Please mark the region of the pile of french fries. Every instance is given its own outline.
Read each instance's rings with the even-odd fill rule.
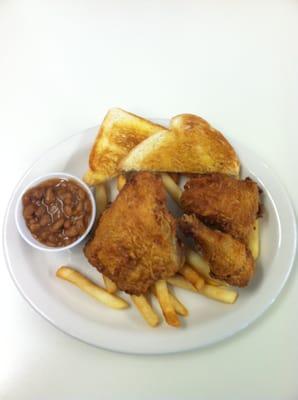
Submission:
[[[211,278],[209,265],[198,253],[188,247],[186,250],[186,261],[184,265],[177,275],[168,279],[157,281],[153,286],[147,296],[143,295],[137,296],[132,294],[130,297],[133,303],[144,319],[151,327],[156,327],[160,322],[160,318],[158,314],[154,309],[149,298],[150,294],[156,297],[165,320],[168,324],[174,327],[182,326],[179,316],[188,317],[188,311],[186,307],[174,294],[171,289],[171,286],[181,288],[227,304],[233,304],[237,299],[238,293],[224,282]],[[69,282],[75,285],[88,294],[108,307],[116,309],[125,309],[129,307],[129,303],[117,294],[118,289],[115,283],[105,276],[103,278],[105,289],[99,286],[71,267],[62,266],[56,271],[56,276]],[[179,204],[181,195],[181,189],[168,174],[162,174],[162,179],[165,187],[174,200]],[[106,188],[104,184],[96,186],[95,195],[97,206],[97,216],[99,217],[107,205],[108,201]],[[249,247],[255,259],[259,256],[259,221],[257,220],[255,224],[249,240]],[[126,183],[126,176],[120,175],[117,180],[117,186],[119,192]]]

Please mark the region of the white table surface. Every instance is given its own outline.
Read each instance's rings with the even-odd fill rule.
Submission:
[[[298,91],[298,1],[181,1],[176,0],[44,1],[8,1],[0,1],[0,61],[1,219],[14,186],[23,173],[38,156],[50,146],[74,133],[99,123],[108,107],[118,106],[149,117],[168,117],[183,112],[193,112],[205,117],[225,133],[235,137],[254,150],[275,169],[287,188],[297,209],[298,195],[297,167]],[[245,331],[219,344],[200,351],[176,355],[147,357],[117,354],[91,347],[67,336],[50,325],[32,310],[17,291],[9,276],[2,257],[0,273],[1,333],[0,348],[0,399],[230,399],[298,399],[298,280],[295,266],[284,291],[268,312]]]

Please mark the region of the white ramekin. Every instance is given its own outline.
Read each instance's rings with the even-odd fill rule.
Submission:
[[[75,176],[67,173],[61,172],[52,173],[46,174],[35,179],[27,185],[19,197],[16,204],[15,213],[15,221],[19,232],[23,239],[30,245],[35,248],[39,250],[50,252],[57,252],[66,250],[72,248],[84,240],[91,229],[94,223],[96,214],[96,205],[94,197],[92,192],[90,189],[82,180]],[[87,228],[83,235],[79,237],[76,241],[66,246],[62,247],[49,247],[38,241],[33,237],[30,231],[26,225],[25,220],[23,216],[23,209],[22,198],[25,192],[29,189],[49,179],[53,179],[54,178],[65,179],[69,180],[70,178],[80,185],[87,193],[91,202],[92,210],[90,220]]]

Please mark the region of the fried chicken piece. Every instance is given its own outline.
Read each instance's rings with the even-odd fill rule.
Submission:
[[[120,289],[132,294],[139,295],[146,292],[155,281],[173,276],[183,264],[184,259],[181,247],[176,236],[176,221],[166,208],[166,193],[160,177],[148,172],[141,172],[134,175],[121,191],[116,199],[108,209],[104,211],[100,219],[93,238],[86,244],[84,252],[89,262],[101,272],[115,282]]]
[[[186,235],[191,235],[205,259],[209,262],[210,268],[211,276],[217,279],[223,280],[232,285],[242,287],[246,286],[253,275],[255,266],[253,258],[250,252],[243,243],[235,239],[230,235],[219,231],[210,229],[206,226],[193,215],[188,215],[184,214],[180,220],[180,227]]]
[[[249,179],[241,180],[222,174],[210,174],[199,176],[190,180],[185,184],[184,191],[181,197],[181,203],[183,210],[187,213],[195,213],[203,222],[224,232],[229,233],[235,238],[247,243],[248,236],[253,227],[254,222],[258,215],[260,204],[259,188],[256,183]]]

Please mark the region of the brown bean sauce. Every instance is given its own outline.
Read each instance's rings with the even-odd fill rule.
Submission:
[[[56,178],[45,181],[34,187],[29,189],[22,197],[23,209],[23,215],[27,226],[35,239],[48,246],[53,247],[64,247],[76,241],[79,237],[83,235],[87,228],[90,220],[92,209],[91,202],[87,193],[82,187],[73,180],[60,179]]]

